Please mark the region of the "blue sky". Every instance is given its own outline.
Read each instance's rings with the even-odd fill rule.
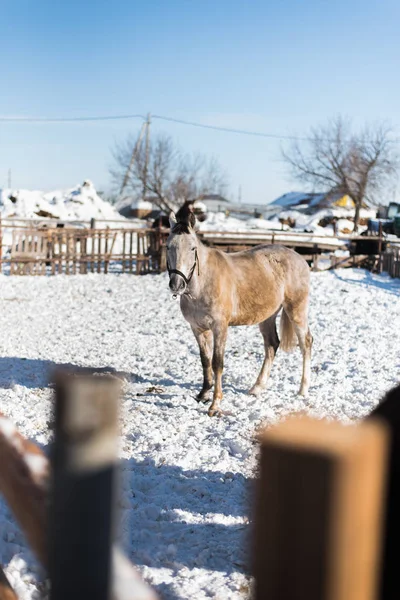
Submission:
[[[150,112],[203,123],[283,134],[306,134],[309,127],[340,113],[353,118],[357,124],[384,118],[400,128],[400,45],[398,40],[400,5],[397,0],[283,1],[279,2],[222,0],[114,1],[63,2],[2,0],[2,34],[0,38],[0,71],[1,75],[0,116],[75,116]],[[13,186],[46,189],[71,186],[89,177],[100,190],[109,186],[110,147],[139,127],[139,121],[51,124],[0,123],[0,187],[6,185],[8,168],[12,169]],[[237,196],[238,186],[242,186],[243,200],[250,202],[266,202],[299,186],[289,180],[280,158],[281,142],[193,128],[155,121],[152,131],[171,133],[184,150],[215,155],[227,172],[232,197]]]

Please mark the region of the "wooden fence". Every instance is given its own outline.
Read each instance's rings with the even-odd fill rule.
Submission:
[[[165,241],[169,232],[165,229],[116,228],[112,227],[98,229],[80,226],[57,227],[56,223],[28,223],[21,225],[0,220],[0,271],[16,275],[75,274],[119,272],[141,274],[164,271],[166,267]],[[321,254],[330,252],[331,268],[346,266],[363,266],[374,269],[379,264],[381,270],[387,270],[395,277],[399,276],[399,246],[393,245],[386,256],[382,251],[385,242],[382,236],[320,236],[309,233],[270,231],[229,232],[224,231],[202,231],[197,234],[205,244],[230,252],[245,250],[260,244],[281,244],[294,249],[303,255],[314,270],[318,270]],[[357,243],[363,244],[368,243],[375,254],[362,255],[354,249]],[[335,256],[333,250],[343,250],[351,246],[351,256],[344,258]]]
[[[139,274],[165,270],[166,262],[163,244],[167,234],[164,230],[154,229],[117,229],[43,228],[11,227],[4,226],[0,229],[2,252],[0,258],[0,270],[14,275],[77,274],[118,272]]]

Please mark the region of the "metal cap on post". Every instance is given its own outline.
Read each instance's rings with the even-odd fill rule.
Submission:
[[[59,372],[55,378],[56,401],[55,406],[55,436],[52,455],[53,470],[52,497],[50,512],[50,543],[49,567],[52,600],[109,600],[111,587],[111,547],[113,536],[113,500],[115,468],[117,453],[117,411],[120,382],[116,377],[95,371],[84,370],[76,372]]]

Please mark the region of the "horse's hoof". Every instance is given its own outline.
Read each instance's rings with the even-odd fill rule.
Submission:
[[[265,388],[259,385],[255,385],[249,390],[248,394],[256,397],[259,397],[265,389]]]
[[[197,395],[196,400],[199,403],[208,404],[211,400],[211,395],[207,393],[203,393],[201,392]]]
[[[221,417],[223,413],[222,412],[220,408],[214,408],[210,407],[210,408],[208,411],[208,416],[212,417],[214,416]]]
[[[305,389],[301,388],[298,393],[298,395],[304,397],[302,398],[307,399],[309,397],[309,393],[308,389]]]

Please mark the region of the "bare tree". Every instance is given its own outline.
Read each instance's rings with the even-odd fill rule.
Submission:
[[[144,144],[139,145],[133,164],[130,169],[126,189],[134,196],[139,197],[143,195],[153,198],[155,202],[162,210],[169,211],[174,210],[187,200],[198,198],[207,193],[224,193],[226,186],[226,178],[216,158],[209,159],[201,154],[192,155],[186,154],[181,151],[169,136],[160,135],[150,140],[150,144],[147,164]],[[113,165],[110,172],[114,184],[120,187],[130,165],[133,151],[137,142],[137,136],[129,136],[126,141],[116,146],[113,151]]]
[[[294,142],[288,150],[283,150],[282,155],[289,166],[293,177],[303,183],[327,192],[331,191],[349,195],[355,203],[354,230],[358,230],[360,211],[363,206],[378,204],[383,193],[386,197],[388,188],[395,184],[399,165],[399,157],[396,146],[393,141],[391,127],[381,123],[371,126],[367,126],[359,133],[352,133],[350,121],[337,117],[324,126],[312,129],[308,140]]]

